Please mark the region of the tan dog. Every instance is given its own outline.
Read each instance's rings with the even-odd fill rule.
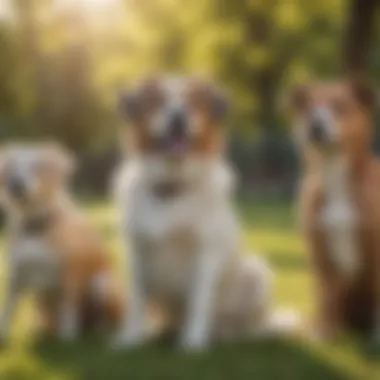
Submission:
[[[101,323],[115,327],[121,314],[121,295],[111,269],[110,256],[92,227],[70,199],[66,187],[73,163],[71,158],[58,145],[40,144],[18,145],[3,149],[1,154],[0,175],[2,201],[8,215],[9,239],[9,254],[7,258],[9,280],[0,321],[0,338],[5,339],[19,298],[26,290],[36,293],[38,309],[44,328],[56,333],[64,340],[73,340],[82,329],[94,327],[93,323]]]
[[[162,309],[168,318],[168,328],[179,332],[180,345],[190,349],[201,349],[218,340],[237,339],[261,332],[268,327],[271,298],[271,271],[258,257],[242,255],[239,242],[239,227],[233,207],[234,176],[223,155],[223,134],[222,125],[226,112],[226,101],[221,91],[209,82],[192,78],[148,79],[122,96],[120,107],[129,124],[126,130],[130,156],[121,167],[117,180],[118,196],[123,223],[123,230],[129,250],[130,266],[130,313],[117,339],[120,345],[138,344],[144,339],[145,311],[147,304],[152,301]]]
[[[380,331],[380,164],[371,153],[372,127],[371,116],[375,101],[374,92],[367,84],[357,81],[341,81],[343,82],[321,84],[297,89],[292,96],[292,104],[296,114],[296,135],[299,142],[304,160],[305,169],[301,189],[300,201],[302,226],[308,245],[317,279],[318,303],[318,316],[317,335],[322,338],[332,338],[342,328],[363,332],[369,332],[379,339]]]

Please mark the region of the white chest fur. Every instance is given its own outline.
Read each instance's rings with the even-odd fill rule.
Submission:
[[[53,292],[58,289],[60,281],[60,265],[58,253],[53,251],[52,247],[41,237],[19,237],[12,245],[10,261],[11,260],[12,273],[16,280],[20,288],[41,292]]]
[[[237,251],[237,225],[231,207],[230,195],[233,187],[233,179],[229,169],[222,163],[217,163],[207,167],[207,173],[195,176],[192,180],[185,181],[187,187],[179,194],[171,199],[161,199],[152,193],[150,176],[144,175],[144,167],[129,167],[119,179],[117,186],[117,194],[122,206],[124,231],[129,241],[130,246],[133,246],[131,258],[136,261],[132,256],[137,256],[145,285],[149,292],[153,291],[155,295],[170,300],[171,296],[180,297],[185,296],[194,276],[195,263],[201,253],[206,250],[214,252],[221,256],[233,254]]]
[[[357,249],[358,249],[358,244],[356,235],[358,214],[352,199],[350,190],[349,175],[347,163],[341,158],[335,158],[325,163],[322,173],[322,177],[324,193],[324,204],[320,216],[320,223],[327,239],[327,243],[331,261],[339,272],[346,276],[352,276],[357,272],[359,261]]]
[[[196,217],[197,210],[192,201],[186,198],[180,199],[167,202],[151,199],[146,199],[147,212],[142,212],[140,222],[138,228],[138,240],[144,247],[141,258],[143,266],[144,276],[146,282],[146,286],[157,295],[168,297],[183,295],[186,291],[193,266],[194,254],[198,244],[199,226],[199,221]]]

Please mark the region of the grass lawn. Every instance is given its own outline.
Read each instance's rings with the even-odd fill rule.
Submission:
[[[108,343],[91,337],[74,344],[65,344],[55,341],[38,341],[32,334],[33,313],[30,303],[26,300],[21,307],[13,327],[11,341],[0,352],[0,380],[48,380],[78,379],[89,380],[112,379],[193,380],[255,379],[308,380],[321,379],[325,380],[354,379],[372,380],[380,379],[380,357],[372,355],[370,348],[366,343],[347,338],[333,345],[318,345],[303,341],[290,342],[242,343],[238,345],[218,347],[204,354],[188,354],[182,353],[174,347],[153,345],[130,351],[114,352],[108,348]],[[276,301],[280,306],[293,307],[300,311],[306,318],[311,315],[314,305],[306,257],[300,238],[295,229],[294,211],[292,205],[281,202],[254,202],[240,201],[239,207],[244,227],[243,236],[247,251],[255,251],[265,256],[271,262],[276,274]],[[113,252],[118,263],[121,256],[122,248],[115,226],[115,220],[112,208],[101,203],[89,207],[89,212],[95,220]]]

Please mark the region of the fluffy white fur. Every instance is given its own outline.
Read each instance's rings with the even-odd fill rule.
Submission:
[[[118,343],[122,345],[138,344],[144,340],[146,306],[151,300],[164,309],[171,320],[171,327],[178,328],[180,343],[183,347],[194,349],[205,348],[212,340],[233,339],[264,328],[269,303],[271,275],[265,263],[255,257],[242,257],[239,246],[239,231],[232,205],[231,196],[234,186],[234,180],[231,170],[220,160],[214,159],[209,161],[193,158],[189,159],[177,168],[158,156],[150,159],[133,159],[122,167],[117,176],[117,196],[122,216],[122,227],[129,254],[129,314],[125,321],[124,328],[117,337]],[[170,199],[160,199],[153,191],[155,184],[171,179],[180,180],[183,185],[181,192]]]

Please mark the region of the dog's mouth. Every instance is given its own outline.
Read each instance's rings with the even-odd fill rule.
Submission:
[[[156,152],[163,154],[170,158],[182,158],[189,154],[192,144],[191,138],[186,130],[180,133],[174,133],[171,131],[166,133],[162,136],[155,138],[155,142]]]
[[[189,152],[190,147],[190,143],[188,138],[184,135],[185,136],[175,136],[169,135],[165,140],[165,149],[166,151],[170,156],[181,157],[185,155]]]

